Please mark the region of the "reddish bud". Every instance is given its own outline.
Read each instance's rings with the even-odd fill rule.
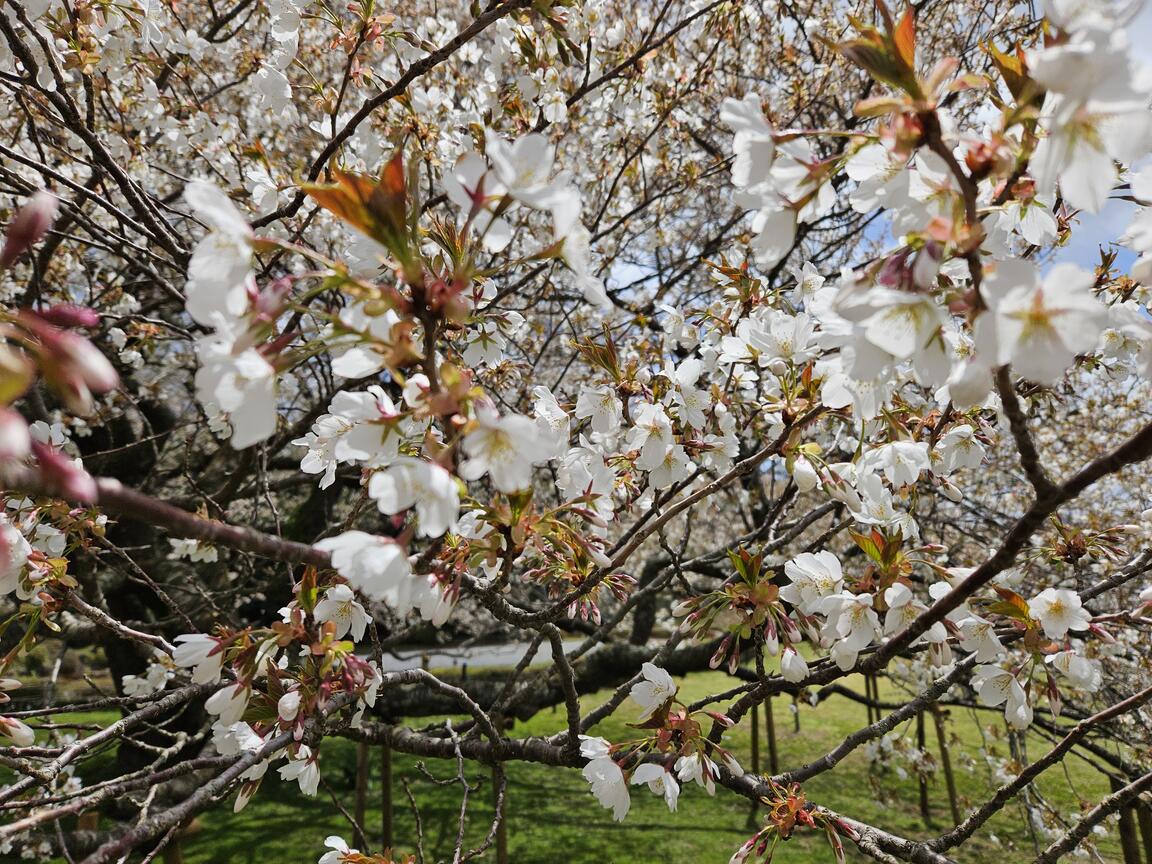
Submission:
[[[93,309],[69,303],[61,303],[36,313],[46,321],[59,327],[77,327],[88,328],[95,327],[99,322],[99,315]]]
[[[997,157],[996,150],[990,143],[981,141],[970,146],[965,155],[965,163],[973,180],[978,182],[988,176],[995,166]]]
[[[104,355],[84,336],[57,327],[49,323],[38,313],[23,311],[19,314],[21,323],[38,338],[40,367],[44,378],[64,401],[69,410],[82,415],[90,413],[93,407],[92,392],[101,393],[109,391],[118,386],[119,378],[114,368]]]
[[[94,479],[74,461],[49,445],[33,440],[31,444],[31,448],[38,461],[41,474],[51,489],[64,498],[83,503],[94,503],[97,497],[97,489]]]
[[[45,190],[41,190],[35,194],[17,214],[8,227],[3,247],[0,251],[0,270],[8,268],[25,252],[41,239],[51,226],[55,218],[59,202],[55,195]]]
[[[91,404],[91,398],[87,391],[102,393],[115,389],[119,382],[117,373],[105,356],[85,338],[72,333],[61,332],[55,343],[56,355],[62,362],[62,368],[66,375],[64,382],[65,388],[80,395],[79,400],[74,400],[74,404],[81,408]]]
[[[283,309],[292,287],[292,279],[288,277],[281,277],[268,285],[256,296],[254,305],[255,311],[258,317],[270,323],[276,319]]]

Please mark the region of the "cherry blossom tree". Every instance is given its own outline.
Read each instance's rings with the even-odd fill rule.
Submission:
[[[154,858],[197,813],[250,804],[270,770],[314,796],[325,779],[325,746],[340,738],[458,765],[462,799],[455,862],[484,856],[501,832],[509,764],[524,761],[584,775],[589,809],[626,823],[633,796],[650,794],[681,813],[709,794],[749,799],[759,820],[731,861],[765,862],[797,832],[825,837],[828,860],[956,862],[995,815],[1021,801],[1039,837],[1036,862],[1095,852],[1100,830],[1121,831],[1126,864],[1140,860],[1131,822],[1152,791],[1150,511],[1152,286],[1152,76],[1131,50],[1132,3],[1050,0],[1037,10],[1007,3],[676,0],[628,5],[600,0],[375,3],[36,0],[0,6],[1,203],[8,224],[0,257],[0,768],[0,850],[91,863]],[[1003,725],[1015,758],[995,761],[982,799],[952,803],[954,825],[914,837],[830,808],[805,787],[853,754],[917,763],[896,730],[941,719],[943,706],[963,706]],[[734,749],[731,738],[782,693],[819,705],[844,696],[866,704],[867,720],[833,749],[763,773]],[[524,644],[525,657],[503,677],[466,680],[383,662],[395,648],[484,638]],[[1034,780],[1078,756],[1108,775],[1113,792],[1074,813],[1034,794]],[[37,682],[31,658],[81,648],[107,663],[113,682],[78,701],[57,696],[55,674]],[[1089,263],[1062,254],[1081,219],[1117,199],[1133,203],[1131,223]],[[314,838],[321,864],[424,860],[421,849],[369,849],[349,835]],[[683,676],[721,669],[728,684],[703,700],[682,693]],[[519,737],[510,723],[561,705],[548,737]],[[469,800],[468,765],[492,771],[496,805]],[[630,740],[608,740],[597,725],[616,714],[633,724]],[[85,763],[112,752],[114,777],[87,782]],[[84,708],[116,719],[75,730],[66,715]],[[115,812],[115,828],[86,832],[75,817]],[[464,843],[467,817],[492,826],[479,847]]]

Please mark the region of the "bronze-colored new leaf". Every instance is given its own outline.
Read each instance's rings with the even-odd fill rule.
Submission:
[[[335,168],[330,171],[336,183],[328,184],[304,184],[303,189],[317,204],[385,246],[404,267],[407,275],[412,258],[407,228],[407,194],[402,153],[398,152],[385,166],[379,179]]]

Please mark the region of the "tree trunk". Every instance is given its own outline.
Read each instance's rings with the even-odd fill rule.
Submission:
[[[1152,806],[1138,799],[1136,809],[1139,831],[1143,842],[1145,864],[1152,864]]]
[[[1122,851],[1124,864],[1143,864],[1134,809],[1130,806],[1123,806],[1119,812],[1119,821],[1118,830]],[[1112,791],[1116,792],[1124,787],[1124,782],[1115,778],[1110,778]]]

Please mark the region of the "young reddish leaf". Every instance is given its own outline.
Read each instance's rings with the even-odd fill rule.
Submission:
[[[989,610],[1027,623],[1031,622],[1031,615],[1027,602],[1017,593],[1009,589],[998,586],[992,586],[1002,599],[989,605]]]
[[[850,534],[859,547],[869,558],[877,563],[881,563],[883,558],[884,550],[884,537],[878,532],[874,530],[867,534],[855,532],[850,532]]]
[[[915,70],[915,57],[916,45],[914,11],[912,6],[908,5],[893,34],[894,42],[901,58],[910,70]]]

